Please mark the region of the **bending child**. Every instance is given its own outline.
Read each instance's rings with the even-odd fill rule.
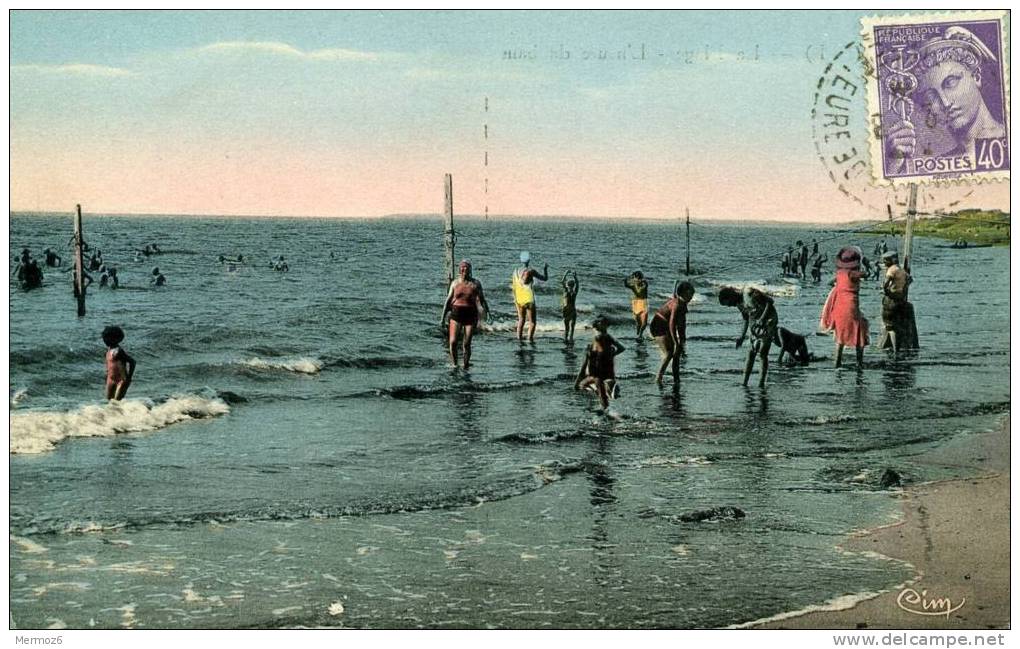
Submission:
[[[750,344],[743,377],[743,386],[747,385],[757,356],[761,357],[761,370],[759,386],[764,387],[768,371],[768,355],[773,341],[778,339],[778,317],[772,298],[760,290],[752,287],[745,287],[742,293],[730,287],[724,287],[719,294],[719,301],[723,306],[737,307],[743,318],[743,328],[736,342],[736,348],[741,347],[750,329]]]
[[[619,394],[619,387],[616,382],[614,360],[615,356],[626,350],[612,336],[607,333],[608,321],[604,316],[598,316],[592,325],[596,330],[595,338],[589,345],[586,351],[585,357],[574,384],[575,390],[593,386],[597,394],[603,409],[607,409],[610,396],[615,399]]]

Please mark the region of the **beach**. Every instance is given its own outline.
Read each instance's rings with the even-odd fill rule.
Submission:
[[[840,610],[817,611],[759,625],[755,628],[791,629],[1010,629],[1010,587],[1009,524],[1010,518],[1009,421],[1008,417],[997,432],[967,437],[926,454],[922,461],[934,464],[962,466],[975,473],[971,477],[907,487],[901,497],[903,522],[854,535],[842,546],[846,551],[874,553],[913,565],[917,576],[901,589],[894,589]],[[926,601],[947,597],[958,610],[948,615],[919,615],[903,609],[897,600],[913,610],[926,610],[921,606],[911,606],[901,593],[908,588],[925,595]]]

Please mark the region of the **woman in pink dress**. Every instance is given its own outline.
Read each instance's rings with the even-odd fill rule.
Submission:
[[[840,250],[835,261],[836,269],[835,284],[826,301],[821,314],[820,326],[823,331],[833,331],[836,345],[835,356],[835,367],[841,367],[842,353],[845,346],[855,347],[858,367],[862,365],[864,347],[869,344],[869,335],[868,322],[861,313],[859,306],[859,296],[860,280],[865,276],[860,270],[862,251],[857,246],[847,246]]]

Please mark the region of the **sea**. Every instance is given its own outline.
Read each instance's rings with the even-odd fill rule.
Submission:
[[[851,349],[834,369],[832,338],[815,333],[839,247],[855,243],[870,257],[881,238],[848,226],[694,222],[690,229],[690,277],[695,287],[679,381],[653,382],[660,357],[652,339],[637,339],[624,279],[639,268],[650,281],[650,305],[659,308],[688,269],[686,229],[680,221],[461,218],[456,224],[456,255],[470,259],[492,310],[473,344],[473,367],[467,372],[449,364],[440,319],[446,292],[442,221],[429,216],[371,219],[84,215],[85,241],[118,271],[121,288],[88,287],[85,316],[77,317],[70,272],[72,219],[68,214],[12,214],[9,223],[11,269],[23,248],[57,250],[64,260],[35,291],[10,287],[10,623],[19,629],[424,628],[516,629],[712,628],[736,626],[817,607],[842,606],[904,583],[916,574],[905,562],[841,548],[849,534],[899,521],[901,486],[958,476],[961,469],[918,460],[933,448],[998,428],[1009,412],[1009,250],[1004,247],[952,250],[936,239],[915,238],[911,289],[921,349],[898,357],[870,346],[859,368]],[[800,368],[772,364],[766,387],[740,385],[746,348],[736,349],[741,314],[717,303],[719,287],[760,286],[774,297],[782,326],[806,336],[815,362]],[[596,314],[605,314],[624,351],[615,362],[622,392],[604,413],[593,395],[572,388]],[[509,277],[524,249],[550,277],[537,287],[538,325],[534,343],[517,341]],[[125,401],[106,402],[102,328],[119,324],[138,369]],[[797,240],[816,241],[829,260],[821,283],[780,277],[780,255]],[[567,269],[580,277],[576,342],[565,343],[559,310],[560,280]],[[876,343],[881,332],[879,280],[867,280],[859,298]],[[168,280],[161,288],[151,282],[156,267]],[[137,252],[157,243],[160,255]],[[288,270],[273,270],[282,255]]]

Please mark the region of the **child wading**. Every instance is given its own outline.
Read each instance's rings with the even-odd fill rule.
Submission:
[[[674,384],[679,382],[679,357],[685,355],[687,306],[694,295],[694,287],[688,282],[675,282],[673,296],[653,316],[649,329],[651,335],[659,347],[663,357],[655,379],[657,384],[661,385],[666,367],[671,365]]]
[[[604,316],[598,316],[592,325],[597,331],[594,339],[587,348],[584,360],[575,381],[575,389],[594,387],[603,409],[607,409],[609,397],[616,398],[619,394],[619,388],[616,382],[614,360],[615,356],[624,351],[624,347],[617,342],[612,336],[607,333],[608,321]]]
[[[119,326],[109,326],[102,331],[102,338],[107,347],[106,360],[107,375],[106,380],[106,399],[119,400],[123,399],[131,383],[136,364],[134,359],[118,345],[124,340],[124,331]]]
[[[638,270],[633,272],[625,281],[624,285],[632,291],[631,306],[635,321],[637,338],[640,339],[647,325],[648,309],[647,299],[648,287],[648,282],[643,275],[642,271]]]
[[[563,292],[561,298],[562,315],[564,324],[564,340],[571,343],[574,339],[574,331],[576,323],[576,298],[579,291],[579,281],[575,271],[569,270],[564,273],[562,280],[562,284]]]
[[[759,386],[765,386],[769,366],[768,355],[773,341],[778,340],[778,317],[772,298],[760,290],[752,287],[747,287],[741,292],[729,287],[724,287],[719,294],[719,301],[723,306],[737,307],[743,318],[743,328],[736,342],[736,348],[741,347],[750,329],[750,343],[743,378],[743,385],[747,385],[757,355],[761,357],[761,366]]]

